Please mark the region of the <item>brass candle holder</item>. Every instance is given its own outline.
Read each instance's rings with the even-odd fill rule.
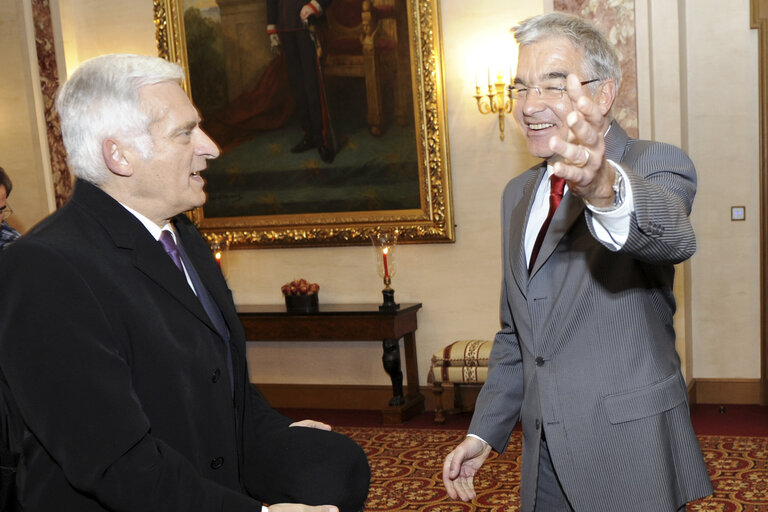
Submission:
[[[391,286],[392,278],[396,271],[396,267],[394,250],[396,246],[397,238],[397,230],[391,231],[381,231],[370,235],[376,257],[377,269],[380,277],[382,277],[385,286],[382,291],[383,301],[379,308],[380,311],[396,311],[400,306],[394,301],[394,290]]]
[[[497,114],[500,134],[500,140],[504,141],[505,115],[512,112],[512,98],[507,84],[502,73],[496,75],[495,82],[491,82],[490,71],[487,87],[487,93],[483,94],[481,86],[478,85],[476,80],[474,97],[476,101],[479,112],[483,114]]]

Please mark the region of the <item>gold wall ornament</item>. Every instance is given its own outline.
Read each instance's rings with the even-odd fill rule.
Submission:
[[[257,248],[369,244],[369,234],[385,228],[398,230],[400,243],[417,243],[454,242],[455,238],[444,91],[443,56],[440,23],[439,0],[372,0],[374,4],[382,3],[406,10],[410,55],[410,76],[418,169],[419,207],[413,209],[352,211],[321,213],[303,213],[206,217],[203,208],[196,209],[188,214],[210,243],[226,243],[229,248]],[[189,95],[196,84],[191,84],[184,24],[183,0],[153,0],[158,55],[179,64],[185,69],[186,77],[185,89]],[[257,34],[264,33],[265,27],[253,26]],[[212,192],[210,182],[206,192]]]
[[[503,74],[499,72],[496,75],[495,81],[491,81],[490,70],[488,76],[487,93],[482,95],[482,88],[478,84],[476,78],[474,97],[476,101],[478,109],[481,114],[497,114],[500,136],[500,140],[504,141],[505,119],[505,114],[511,114],[513,102],[509,88],[509,84],[505,82]]]

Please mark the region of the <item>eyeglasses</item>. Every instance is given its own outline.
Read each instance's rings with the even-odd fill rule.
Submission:
[[[13,214],[13,211],[10,205],[6,205],[2,207],[0,207],[0,219],[5,219],[9,217]]]
[[[559,100],[563,98],[567,90],[565,86],[560,85],[538,86],[510,85],[508,89],[511,95],[514,100],[524,100],[527,98],[530,91],[535,91],[537,97],[543,100]],[[597,78],[595,79],[579,82],[582,86],[602,80]]]

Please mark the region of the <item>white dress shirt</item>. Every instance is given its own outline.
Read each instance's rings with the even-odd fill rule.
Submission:
[[[623,169],[613,161],[607,160],[624,178],[625,190],[625,195],[623,204],[615,210],[608,212],[596,212],[590,204],[585,205],[590,210],[594,228],[598,239],[610,246],[615,250],[619,250],[626,241],[629,233],[630,216],[634,209],[633,197],[628,177]],[[545,178],[541,180],[535,195],[528,222],[526,227],[524,244],[526,255],[526,262],[529,266],[532,250],[539,232],[548,214],[549,208],[549,198],[551,186],[550,177],[553,173],[553,167],[548,165]],[[567,194],[569,189],[566,183],[563,195]]]

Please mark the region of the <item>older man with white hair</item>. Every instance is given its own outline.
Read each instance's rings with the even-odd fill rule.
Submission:
[[[78,178],[71,200],[0,256],[0,279],[4,285],[0,305],[0,381],[11,409],[22,418],[24,427],[17,486],[20,509],[35,512],[66,511],[239,511],[259,512],[268,505],[272,512],[358,512],[367,497],[370,471],[362,448],[324,424],[308,420],[296,423],[273,410],[250,383],[245,354],[245,338],[230,291],[206,243],[183,212],[202,205],[206,198],[202,173],[220,150],[200,128],[200,116],[180,86],[184,74],[178,66],[154,57],[109,54],[83,63],[62,87],[57,103],[70,164]]]

